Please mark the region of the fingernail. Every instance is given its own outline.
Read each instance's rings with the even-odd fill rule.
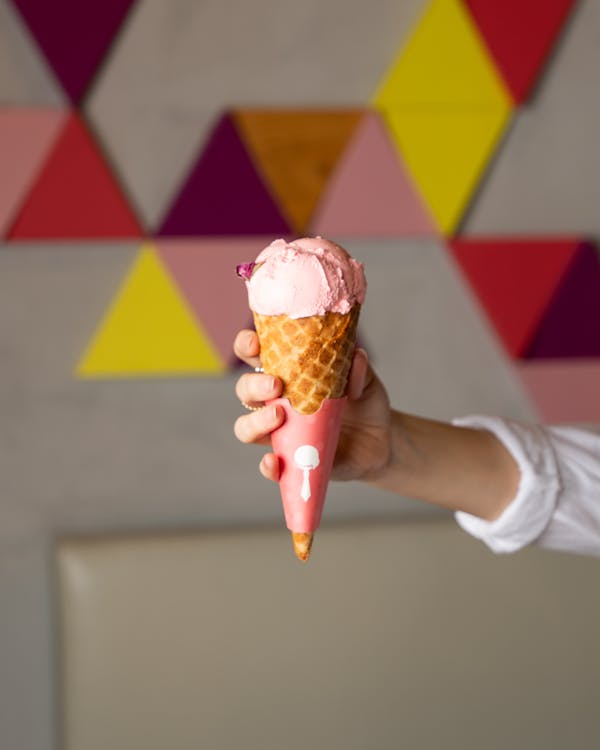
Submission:
[[[254,332],[250,332],[246,335],[245,339],[245,343],[247,348],[250,348],[253,342],[254,338]]]
[[[271,407],[271,417],[273,422],[275,422],[279,420],[280,414],[280,407],[277,405],[275,405]]]
[[[274,378],[265,376],[262,376],[262,380],[260,382],[260,388],[262,391],[262,395],[266,398],[271,397],[274,390]]]

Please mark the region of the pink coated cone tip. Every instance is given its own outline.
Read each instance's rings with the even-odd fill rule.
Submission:
[[[342,415],[347,401],[346,397],[338,399],[325,399],[316,413],[310,415],[300,414],[293,409],[288,399],[278,398],[269,403],[282,406],[286,415],[282,425],[271,434],[274,453],[278,456],[280,463],[280,489],[287,528],[291,531],[307,533],[316,531],[320,522],[340,431]]]

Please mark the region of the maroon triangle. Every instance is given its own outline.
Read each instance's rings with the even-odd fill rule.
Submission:
[[[83,0],[11,0],[25,21],[72,102],[80,103],[94,75],[105,57],[108,48],[130,9],[134,0],[95,0],[91,2]]]
[[[257,172],[242,142],[230,114],[225,114],[218,122],[210,136],[208,142],[163,221],[159,231],[160,236],[227,235],[287,235],[291,230]]]
[[[535,335],[531,346],[527,354],[527,358],[600,357],[600,258],[592,243],[583,243],[578,250],[565,277],[559,286]]]

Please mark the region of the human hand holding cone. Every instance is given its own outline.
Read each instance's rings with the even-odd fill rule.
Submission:
[[[281,461],[280,487],[287,525],[291,532],[296,556],[305,562],[309,557],[314,531],[318,528],[338,438],[345,401],[345,392],[354,350],[358,318],[366,287],[362,265],[350,257],[342,247],[321,238],[304,238],[288,244],[283,240],[276,240],[259,254],[255,263],[244,265],[250,303],[261,348],[261,361],[265,372],[280,378],[284,387],[279,402],[287,415],[284,424],[272,434],[273,449]]]

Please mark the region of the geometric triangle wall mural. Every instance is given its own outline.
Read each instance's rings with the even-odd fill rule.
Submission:
[[[94,125],[94,110],[83,112],[82,105],[118,42],[129,43],[129,35],[120,33],[146,0],[113,0],[90,4],[67,0],[59,4],[12,0],[16,19],[70,103],[66,108],[0,107],[0,235],[6,242],[148,238],[94,330],[76,371],[85,379],[219,375],[236,366],[230,343],[237,329],[252,325],[243,289],[233,272],[236,264],[249,260],[267,240],[315,233],[347,241],[354,237],[442,237],[463,277],[465,294],[471,294],[544,419],[553,415],[549,405],[561,376],[585,390],[595,375],[600,354],[600,269],[597,248],[576,230],[566,237],[463,237],[461,229],[482,182],[510,133],[513,116],[530,98],[576,2],[568,0],[422,0],[422,11],[374,87],[369,100],[344,106],[279,106],[271,101],[233,100],[213,112],[213,125],[182,168],[179,182],[165,202],[157,226],[143,227],[120,179],[119,159],[107,149]],[[171,117],[186,117],[185,111],[172,111]],[[560,419],[569,410],[561,401]]]

